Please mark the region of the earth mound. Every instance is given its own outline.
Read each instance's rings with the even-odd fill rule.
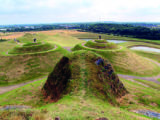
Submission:
[[[83,88],[85,92],[86,91],[90,91],[88,94],[92,93],[92,95],[99,96],[104,96],[99,98],[107,99],[109,102],[114,103],[116,97],[117,98],[123,96],[127,93],[128,93],[122,82],[121,82],[116,74],[113,69],[111,64],[105,59],[92,52],[81,52],[83,53],[79,52],[72,53],[72,55],[68,57],[63,57],[57,64],[53,71],[49,76],[42,90],[43,94],[47,100],[55,101],[59,100],[62,96],[63,94],[67,94],[67,93],[80,90],[79,88]],[[87,66],[85,68],[81,69],[79,69],[85,66],[83,65]],[[87,74],[83,74],[85,73],[82,71],[86,71]],[[88,79],[83,79],[86,78]],[[70,89],[72,90],[67,90]]]
[[[111,49],[118,49],[118,45],[117,45],[114,43],[109,43],[99,40],[95,40],[94,42],[92,41],[88,41],[85,45],[86,47],[98,49],[102,49],[106,50]]]
[[[67,86],[67,84],[69,80],[71,77],[71,72],[69,58],[65,57],[63,57],[55,67],[53,71],[49,76],[43,88],[43,93],[46,99],[52,100],[54,101],[58,101],[56,100],[60,99],[61,96],[63,92]]]
[[[39,42],[34,42],[32,43],[27,43],[23,45],[24,47],[27,46],[32,46],[41,45],[43,43]]]
[[[107,40],[94,40],[94,42],[101,43],[108,43]]]
[[[91,73],[92,78],[91,76],[90,79],[92,83],[93,81],[93,88],[97,89],[100,92],[106,96],[109,97],[108,94],[109,92],[111,96],[112,95],[116,97],[120,97],[125,95],[127,92],[127,91],[124,86],[123,84],[118,77],[114,71],[113,67],[112,66],[108,61],[103,59],[104,58],[99,57],[91,60],[89,61],[93,63],[95,62],[96,63],[91,65],[95,66],[93,70],[94,72]],[[94,70],[95,68],[95,72]],[[95,81],[96,79],[96,83]]]
[[[36,43],[27,43],[22,46],[18,46],[14,48],[10,51],[7,53],[12,54],[19,54],[34,53],[41,52],[51,50],[54,48],[54,45],[47,43],[43,43],[40,42]]]

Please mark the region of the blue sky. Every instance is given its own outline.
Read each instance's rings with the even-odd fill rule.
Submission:
[[[0,0],[0,24],[22,24],[43,23],[76,22],[82,22],[103,21],[109,21],[130,22],[160,22],[160,0]]]

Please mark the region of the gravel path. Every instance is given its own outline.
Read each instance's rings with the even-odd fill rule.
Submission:
[[[6,92],[10,91],[23,86],[30,83],[40,80],[44,79],[45,78],[47,77],[42,77],[44,78],[36,79],[36,80],[23,83],[9,86],[1,87],[0,88],[0,94],[2,94]]]
[[[156,79],[160,78],[160,75],[155,76],[151,77],[142,77],[127,75],[119,74],[117,75],[121,77],[129,80],[130,79],[138,79],[150,81],[154,82],[158,84],[160,84],[160,82]],[[158,62],[151,59],[145,57],[145,59],[146,59],[154,63],[160,67],[160,63],[158,63]]]
[[[0,111],[9,110],[22,109],[27,109],[32,108],[30,106],[20,105],[10,105],[8,106],[0,107]]]
[[[130,80],[131,79],[138,79],[150,81],[154,82],[158,84],[160,84],[160,82],[156,79],[160,78],[160,75],[153,77],[140,77],[136,76],[126,75],[118,74],[118,76],[123,78],[126,79]]]

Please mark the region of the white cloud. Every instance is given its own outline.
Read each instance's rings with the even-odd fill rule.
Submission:
[[[159,12],[160,14],[160,0],[4,0],[0,0],[0,17],[4,17],[7,18],[7,14],[9,19],[13,15],[15,17],[9,22],[9,20],[8,19],[8,23],[13,23],[13,22],[17,21],[17,23],[19,21],[23,23],[23,21],[27,22],[27,20],[20,16],[24,16],[28,17],[28,22],[34,21],[41,22],[67,22],[88,21],[95,21],[99,20],[112,21],[160,21]],[[4,23],[7,21],[0,19],[0,24]],[[20,19],[18,21],[15,19]]]

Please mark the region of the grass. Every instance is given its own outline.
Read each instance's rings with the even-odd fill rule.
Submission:
[[[79,43],[82,43],[83,41],[78,39],[66,34],[60,33],[59,33],[52,35],[48,35],[40,33],[34,34],[26,33],[28,34],[26,34],[22,37],[18,38],[19,41],[23,43],[32,42],[33,42],[33,39],[36,38],[37,38],[37,42],[42,42],[42,41],[50,43],[57,44],[61,46],[69,47],[73,47],[75,45]]]
[[[0,81],[1,85],[9,85],[22,82],[39,78],[47,75],[51,72],[54,67],[56,63],[63,55],[68,53],[69,52],[60,47],[59,46],[56,50],[49,52],[45,53],[31,54],[26,55],[10,56],[4,56],[0,57],[0,70],[1,68],[0,77]]]
[[[95,42],[100,43],[109,43],[107,41],[102,39],[103,40],[94,40]]]
[[[0,42],[0,47],[1,45],[0,50],[0,56],[2,56],[4,52],[5,53],[6,53],[10,50],[17,46],[17,44],[10,41],[6,41],[4,42]]]
[[[0,111],[0,119],[3,120],[9,120],[7,119],[12,120],[25,120],[23,119],[28,120],[40,120],[51,119],[44,113],[46,112],[37,111],[39,110],[12,110],[8,111]]]
[[[120,101],[120,104],[121,108],[124,108],[128,110],[139,109],[149,109],[155,111],[160,112],[160,100],[159,96],[156,95],[160,92],[157,84],[156,86],[155,83],[149,82],[144,82],[144,80],[137,80],[137,79],[135,80],[143,83],[149,85],[148,87],[144,87],[143,85],[127,80],[123,79],[121,79],[124,84],[129,92],[129,94],[123,98],[124,99]]]
[[[40,80],[29,84],[11,91],[0,95],[0,106],[11,105],[27,105],[35,107],[35,109],[40,110],[46,110],[51,118],[54,118],[58,116],[62,119],[69,120],[73,120],[78,119],[80,120],[91,119],[89,120],[105,117],[111,120],[123,120],[121,119],[130,120],[135,120],[140,119],[145,120],[149,119],[149,118],[136,114],[132,112],[129,112],[130,110],[135,109],[145,108],[153,110],[158,111],[160,110],[158,107],[153,107],[149,104],[152,103],[158,104],[159,102],[159,97],[155,97],[156,95],[155,93],[159,94],[159,91],[156,90],[152,88],[144,88],[144,86],[122,79],[121,79],[129,91],[131,93],[125,97],[127,98],[125,99],[119,103],[120,107],[111,105],[106,99],[102,99],[95,94],[94,95],[94,91],[90,91],[89,88],[90,89],[87,82],[89,74],[89,63],[84,59],[85,57],[86,52],[84,51],[79,51],[68,55],[71,57],[73,65],[72,68],[74,76],[71,80],[73,84],[69,88],[71,87],[74,88],[71,93],[63,96],[59,101],[55,103],[51,103],[45,102],[42,95],[41,90],[46,80],[47,79]],[[143,95],[148,95],[146,101],[143,101]],[[129,107],[127,102],[132,103]],[[135,100],[134,102],[130,100],[129,99],[129,98]],[[80,75],[76,74],[80,71]],[[124,101],[127,104],[123,104]],[[79,68],[78,66],[80,66],[80,70]],[[136,90],[132,89],[136,88]]]
[[[47,51],[53,49],[54,49],[54,45],[47,43],[35,45],[32,44],[31,46],[31,43],[29,44],[26,45],[26,44],[21,47],[16,47],[9,51],[8,53],[11,54],[19,54],[34,53],[38,52]]]
[[[147,120],[152,119],[132,112],[132,110],[141,109],[150,110],[160,112],[160,97],[158,96],[160,93],[159,85],[148,81],[136,79],[134,80],[142,84],[139,84],[135,82],[124,79],[121,80],[129,92],[130,93],[123,97],[115,100],[119,103],[115,105],[110,104],[107,99],[101,99],[104,97],[99,94],[94,94],[97,92],[90,90],[89,82],[88,84],[87,82],[90,78],[94,78],[94,75],[90,76],[91,68],[90,64],[85,61],[84,51],[77,51],[70,54],[67,51],[60,47],[53,51],[43,53],[23,55],[9,56],[1,56],[5,53],[17,46],[17,44],[12,40],[7,40],[9,41],[0,42],[1,47],[0,48],[0,83],[2,86],[14,84],[38,78],[48,75],[53,69],[55,65],[64,54],[68,56],[72,59],[72,76],[74,76],[70,81],[71,83],[67,89],[72,92],[68,94],[63,96],[59,101],[55,103],[51,103],[44,101],[41,90],[47,78],[40,80],[28,84],[24,86],[11,91],[0,95],[0,106],[11,105],[28,105],[34,107],[31,111],[11,111],[0,112],[0,116],[1,116],[7,113],[8,114],[7,119],[13,118],[16,119],[20,119],[24,114],[26,115],[29,113],[35,112],[33,118],[28,119],[36,119],[40,120],[40,116],[44,117],[43,116],[43,112],[40,111],[46,111],[49,118],[43,118],[46,119],[53,119],[58,116],[62,119],[69,120],[73,120],[77,119],[82,120],[97,119],[101,117],[105,117],[111,120],[136,120],[138,119],[143,120]],[[159,54],[149,53],[137,51],[132,51],[124,47],[132,45],[144,44],[139,42],[135,43],[128,42],[120,45],[125,46],[121,49],[111,50],[102,50],[85,48],[81,46],[82,41],[72,36],[84,38],[98,38],[99,34],[89,33],[81,33],[74,31],[61,30],[59,31],[51,31],[33,32],[32,34],[28,34],[20,38],[21,43],[26,43],[28,47],[33,44],[28,44],[28,42],[33,42],[33,34],[34,33],[36,37],[38,42],[47,42],[51,44],[59,44],[63,46],[72,47],[77,44],[78,44],[73,50],[82,50],[92,51],[100,55],[106,57],[110,61],[111,61],[117,73],[129,74],[141,76],[149,76],[158,74],[159,68],[153,63],[149,61],[141,56],[151,58],[159,62],[160,62],[160,58]],[[142,39],[120,37],[122,36],[104,35],[107,39],[138,40]],[[152,46],[152,44],[147,43],[144,45],[148,45]],[[143,84],[148,86],[146,88]],[[141,40],[144,41],[150,41],[148,40]],[[155,47],[159,45],[153,45]],[[18,114],[23,113],[20,115]]]
[[[120,106],[121,108],[114,106],[113,106],[106,101],[99,99],[91,94],[88,94],[84,96],[82,96],[81,91],[75,94],[71,94],[63,96],[63,98],[57,102],[55,103],[47,103],[43,101],[43,98],[41,94],[41,89],[45,81],[45,79],[43,80],[37,81],[33,83],[31,83],[15,90],[9,92],[2,95],[0,95],[0,104],[1,106],[17,104],[20,105],[27,105],[32,106],[37,108],[34,109],[42,110],[46,110],[51,118],[54,118],[58,116],[62,119],[68,120],[72,120],[78,119],[82,120],[89,119],[96,119],[101,117],[105,117],[111,120],[113,119],[120,120],[124,119],[127,120],[133,120],[142,119],[146,120],[150,118],[148,118],[128,111],[130,111],[136,109],[150,109],[154,111],[158,111],[160,110],[156,106],[152,107],[149,103],[157,103],[159,98],[155,98],[156,94],[154,93],[159,93],[158,91],[151,88],[143,88],[145,87],[123,79],[123,82],[129,91],[130,93],[129,95],[125,96],[125,100],[121,101]],[[142,96],[147,94],[147,98],[145,100]],[[136,90],[133,90],[135,86]],[[10,97],[10,99],[7,98]]]
[[[155,89],[160,90],[160,85],[155,83],[155,82],[148,81],[139,79],[134,79],[134,80],[144,84],[150,87]]]
[[[125,48],[114,50],[106,50],[94,49],[86,48],[79,44],[72,49],[73,51],[78,50],[86,50],[95,52],[103,56],[109,60],[112,64],[117,73],[126,74],[140,76],[151,76],[159,74],[159,72],[160,68],[154,63],[153,63],[150,61],[135,53],[130,50]]]
[[[34,42],[30,43],[27,43],[22,46],[30,46],[41,45],[43,43],[39,42],[33,43]]]
[[[46,80],[46,77],[45,79],[34,82],[24,86],[11,91],[4,94],[0,95],[0,106],[11,105],[24,105],[36,107],[41,106],[47,104],[43,101],[43,97],[41,93],[41,89],[44,84]],[[8,99],[9,98],[11,99]]]
[[[160,48],[159,44],[155,44],[142,42],[138,42],[134,41],[135,42],[131,41],[129,42],[125,42],[120,44],[128,48],[130,48],[134,46],[145,46],[149,47],[158,48],[159,49]]]
[[[105,50],[110,49],[117,49],[118,47],[116,44],[112,43],[105,43],[103,44],[90,41],[89,41],[87,42],[86,42],[85,46],[92,48],[99,49],[105,49],[103,50],[107,49]]]
[[[156,53],[147,52],[143,51],[138,51],[136,50],[134,51],[135,53],[140,55],[154,60],[160,63],[160,54]]]

